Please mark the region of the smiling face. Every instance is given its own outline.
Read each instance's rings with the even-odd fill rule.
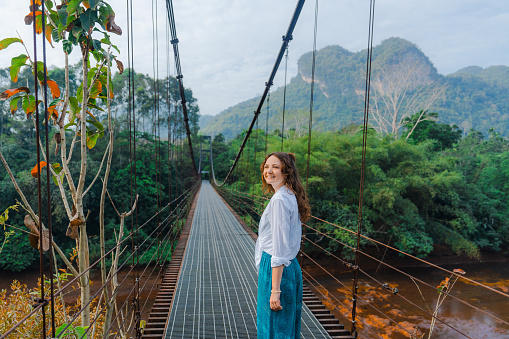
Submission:
[[[285,184],[285,177],[282,171],[282,163],[278,157],[271,155],[266,161],[264,166],[263,175],[266,182],[273,187],[275,191],[276,191]]]

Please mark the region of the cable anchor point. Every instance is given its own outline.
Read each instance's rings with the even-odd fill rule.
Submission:
[[[291,42],[289,41],[293,40],[293,35],[289,34],[291,35],[286,36],[282,36],[283,41],[287,42]]]

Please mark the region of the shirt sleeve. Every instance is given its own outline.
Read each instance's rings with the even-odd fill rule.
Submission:
[[[271,211],[269,218],[272,232],[272,244],[273,248],[272,250],[271,267],[277,267],[283,265],[288,266],[291,264],[291,260],[290,241],[290,210],[283,199],[277,199],[272,202]]]

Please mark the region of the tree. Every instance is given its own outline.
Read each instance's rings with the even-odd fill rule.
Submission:
[[[301,109],[296,109],[298,110],[293,110],[288,112],[288,125],[284,128],[290,129],[294,129],[295,133],[295,138],[299,138],[307,132],[307,128],[309,123],[309,112],[305,110]]]
[[[21,108],[29,119],[35,121],[33,114],[43,106],[41,101],[36,101],[35,94],[40,91],[40,95],[48,104],[48,112],[52,126],[52,133],[60,149],[60,163],[46,164],[47,160],[36,165],[32,171],[32,176],[42,176],[42,168],[47,165],[60,191],[62,204],[69,220],[68,235],[77,241],[79,262],[77,271],[55,243],[50,244],[56,250],[74,275],[82,274],[80,278],[81,304],[86,306],[90,299],[89,272],[89,247],[86,218],[83,199],[95,181],[86,189],[85,182],[87,171],[88,149],[94,149],[98,139],[104,136],[105,129],[101,122],[94,116],[94,112],[101,111],[97,100],[107,103],[108,108],[112,92],[110,68],[114,58],[120,70],[122,65],[111,52],[111,48],[117,49],[111,42],[109,33],[121,34],[121,29],[114,23],[115,14],[111,6],[104,1],[85,2],[73,1],[54,8],[52,2],[45,2],[47,7],[43,17],[41,1],[33,1],[31,13],[25,17],[25,23],[29,25],[33,23],[38,34],[45,32],[45,38],[50,42],[61,42],[65,58],[65,70],[64,74],[65,88],[63,95],[55,80],[51,78],[46,66],[42,61],[34,62],[24,42],[19,38],[7,38],[0,41],[0,50],[7,48],[10,44],[19,43],[25,47],[26,53],[12,58],[10,70],[11,80],[16,84],[21,68],[29,68],[36,79],[31,85],[5,90],[0,96],[1,100],[10,100],[10,110],[13,115]],[[0,158],[21,198],[23,206],[29,213],[25,218],[25,224],[32,232],[40,237],[46,238],[47,230],[37,216],[17,182],[0,149]],[[70,82],[68,56],[76,46],[81,52],[81,83],[74,93]],[[79,139],[80,161],[78,177],[73,177],[70,166],[77,139]],[[90,309],[88,305],[81,314],[81,323],[83,327],[90,325]],[[68,154],[67,135],[74,135]],[[111,111],[108,110],[108,124],[111,136]],[[52,98],[42,88],[47,84]],[[112,142],[110,136],[109,160],[111,160]],[[92,68],[90,57],[95,59],[96,65]],[[36,140],[36,147],[42,146],[42,140]],[[96,39],[97,34],[102,36],[101,40]],[[108,169],[105,176],[105,184],[107,181]],[[43,230],[42,236],[37,225]],[[62,74],[54,74],[57,79]]]
[[[421,114],[415,122],[415,126],[425,119],[424,115],[442,96],[445,90],[445,86],[431,76],[431,66],[425,63],[417,56],[411,53],[406,53],[398,62],[385,65],[376,72],[372,81],[372,92],[373,106],[371,111],[375,122],[374,126],[379,133],[384,134],[391,134],[396,138],[398,137],[400,128],[404,126],[404,119],[409,116],[420,110]]]
[[[406,129],[402,136],[405,140],[419,143],[428,140],[433,140],[436,142],[435,147],[436,150],[442,150],[453,147],[462,137],[462,132],[457,125],[453,125],[438,123],[433,119],[438,119],[438,113],[421,111],[409,117],[403,119],[404,126]],[[418,122],[420,118],[420,124]]]

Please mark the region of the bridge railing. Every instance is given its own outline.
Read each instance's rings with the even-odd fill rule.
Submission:
[[[132,212],[122,214],[120,226],[116,235],[117,241],[98,259],[79,275],[74,275],[61,271],[53,276],[55,286],[53,293],[55,300],[50,300],[51,291],[46,287],[44,298],[38,298],[30,311],[24,314],[12,312],[10,319],[2,319],[3,333],[0,333],[0,338],[37,337],[51,337],[51,322],[56,326],[56,338],[118,338],[141,337],[148,313],[152,305],[157,286],[171,256],[200,183],[196,181],[194,185],[186,190],[140,225],[129,229],[125,225],[125,220]],[[99,286],[93,288],[88,303],[84,304],[74,298],[72,294],[78,287],[79,278],[85,274],[89,275],[100,267],[100,262],[105,259],[111,260],[106,277],[100,280]],[[81,328],[80,317],[86,308],[92,308],[90,326]],[[49,276],[45,276],[45,284],[49,287]],[[53,317],[50,308],[57,311]],[[46,322],[43,326],[42,321]]]
[[[356,327],[366,337],[382,338],[395,333],[410,338],[425,338],[438,337],[437,332],[448,333],[449,337],[468,338],[476,338],[480,330],[472,326],[462,326],[461,323],[469,323],[470,319],[483,319],[491,324],[491,330],[496,331],[493,327],[497,327],[499,331],[509,331],[509,320],[506,315],[496,314],[488,309],[480,299],[477,303],[462,295],[462,287],[469,285],[476,288],[478,294],[483,293],[509,301],[509,294],[504,290],[470,278],[462,269],[448,269],[361,234],[364,243],[382,248],[383,256],[379,258],[369,250],[369,246],[364,246],[358,251],[362,258],[358,267],[352,262],[357,248],[347,242],[357,237],[357,232],[320,218],[314,216],[307,222],[302,224],[303,228],[301,259],[304,280],[328,306],[332,310],[346,322],[357,322]],[[219,193],[256,233],[261,216],[269,198],[240,191],[234,186],[216,188]],[[356,269],[362,278],[357,289],[358,307],[363,309],[354,320],[349,316],[352,311],[354,294],[351,275]],[[460,319],[461,314],[455,314],[453,319],[444,315],[442,311],[444,307],[451,309],[462,307],[469,315],[467,319]],[[404,260],[404,268],[395,267],[384,259],[390,256],[389,251]],[[407,273],[413,267],[431,270],[424,278],[420,275]],[[333,250],[323,243],[325,239],[337,245],[337,250]],[[398,307],[406,309],[412,314],[404,317]],[[435,295],[432,300],[426,300],[425,295]],[[375,294],[381,298],[383,302],[376,302]],[[378,273],[381,266],[385,269],[382,273]]]

